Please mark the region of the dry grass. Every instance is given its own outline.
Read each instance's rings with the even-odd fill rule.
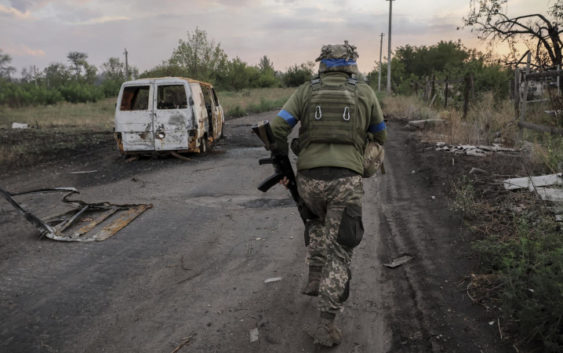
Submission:
[[[18,108],[11,108],[0,105],[0,128],[11,128],[12,122],[26,123],[31,126],[40,128],[63,127],[89,128],[97,130],[111,130],[114,125],[114,117],[116,98],[110,98],[93,103],[61,103],[56,105]],[[285,101],[296,88],[266,88],[264,89],[249,89],[238,92],[218,92],[219,99],[225,111],[230,111],[237,106],[246,111],[248,107],[260,105],[263,101],[272,102]]]
[[[432,109],[418,97],[416,96],[396,96],[386,95],[382,101],[382,107],[385,114],[397,118],[404,120],[412,120],[440,118],[440,112]]]
[[[295,90],[295,88],[263,88],[259,89],[246,89],[238,92],[226,91],[221,91],[217,93],[222,106],[226,113],[237,110],[237,106],[240,111],[247,111],[249,107],[261,105],[261,102],[281,102],[286,100]]]
[[[26,123],[35,127],[71,127],[90,128],[98,130],[105,129],[110,130],[114,124],[114,115],[116,100],[115,98],[110,98],[94,103],[62,103],[54,105],[19,108],[12,108],[0,106],[0,128],[10,128],[13,122]]]
[[[495,101],[492,94],[485,94],[478,103],[473,104],[465,120],[462,112],[452,109],[430,109],[426,103],[416,97],[387,97],[383,100],[384,112],[392,116],[407,120],[430,119],[443,119],[445,123],[432,129],[427,129],[422,132],[424,140],[431,142],[442,141],[451,144],[489,145],[493,143],[499,143],[505,146],[512,146],[517,142],[518,131],[516,120],[516,113],[512,102],[507,100],[499,102]]]

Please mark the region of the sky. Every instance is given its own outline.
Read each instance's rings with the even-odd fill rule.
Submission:
[[[380,34],[384,32],[383,55],[387,54],[389,0],[323,0],[140,0],[134,1],[112,0],[0,0],[0,50],[12,58],[11,64],[18,72],[35,64],[40,70],[53,63],[68,63],[66,57],[70,51],[86,52],[88,62],[99,67],[111,57],[118,57],[124,60],[124,48],[129,52],[129,64],[143,71],[154,67],[169,58],[181,39],[187,39],[188,31],[193,32],[197,27],[207,32],[208,38],[220,44],[230,58],[238,57],[251,65],[256,65],[262,56],[268,56],[276,69],[284,71],[291,65],[312,61],[318,56],[322,45],[342,43],[345,39],[358,47],[359,56],[358,63],[361,72],[370,72],[379,60]],[[468,29],[456,29],[464,24],[462,18],[468,14],[470,0],[395,0],[392,11],[392,49],[408,44],[417,46],[435,44],[441,40],[461,41],[467,47],[483,50],[486,46]],[[553,0],[508,0],[508,14],[545,13]]]

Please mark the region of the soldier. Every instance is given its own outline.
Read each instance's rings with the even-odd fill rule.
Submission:
[[[318,76],[300,86],[293,94],[272,122],[271,126],[279,152],[288,154],[287,138],[293,127],[300,121],[299,139],[292,141],[291,148],[298,155],[297,168],[297,181],[299,193],[309,208],[318,216],[318,220],[311,222],[309,229],[308,257],[309,269],[308,282],[301,293],[312,296],[319,296],[318,307],[321,317],[314,333],[314,343],[330,347],[341,343],[341,332],[334,324],[335,317],[348,297],[351,274],[350,268],[353,251],[363,237],[362,208],[363,185],[364,167],[364,152],[369,141],[382,145],[386,138],[386,129],[382,112],[374,91],[366,84],[358,80],[357,56],[356,48],[345,41],[344,45],[324,45],[316,61],[320,61]],[[287,178],[281,182],[287,186]]]

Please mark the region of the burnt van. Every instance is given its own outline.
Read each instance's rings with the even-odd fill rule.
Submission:
[[[213,143],[223,135],[224,121],[224,114],[212,84],[187,78],[171,77],[133,80],[123,83],[118,96],[115,113],[115,138],[120,152],[124,155],[143,153],[166,152],[194,152],[205,153]]]

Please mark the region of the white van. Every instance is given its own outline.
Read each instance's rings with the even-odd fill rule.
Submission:
[[[118,97],[115,114],[115,136],[119,150],[124,155],[136,153],[169,151],[182,152],[196,152],[205,153],[213,142],[223,136],[224,116],[223,110],[219,103],[214,89],[211,84],[187,78],[166,77],[144,79],[129,81],[122,84]]]

